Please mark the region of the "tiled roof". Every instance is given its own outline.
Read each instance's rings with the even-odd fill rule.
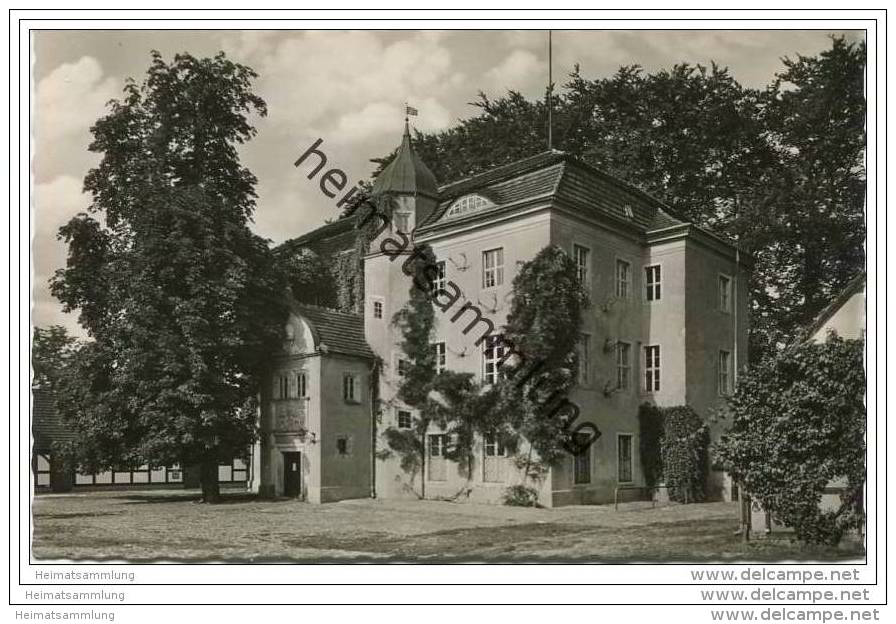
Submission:
[[[373,196],[385,193],[401,193],[415,195],[419,194],[435,197],[437,193],[437,182],[435,176],[422,160],[416,153],[413,147],[408,126],[406,121],[402,142],[395,157],[380,173],[375,179],[372,191]]]
[[[420,224],[420,230],[426,230],[438,222],[456,199],[474,193],[485,197],[495,204],[492,208],[463,217],[473,219],[492,210],[499,210],[504,206],[530,199],[543,198],[573,210],[630,224],[643,233],[682,224],[686,222],[676,217],[665,204],[628,183],[562,152],[554,150],[534,155],[443,186],[438,189],[439,204],[426,221]],[[353,248],[354,241],[353,220],[344,218],[282,244],[280,248],[288,252],[303,247],[307,247],[322,255],[330,255]]]
[[[555,202],[572,209],[608,217],[630,223],[643,232],[684,223],[671,214],[668,208],[661,202],[633,186],[562,152],[554,150],[523,159],[439,188],[440,205],[422,227],[430,227],[440,219],[456,198],[472,193],[480,194],[496,203],[494,210],[514,202],[548,196]]]
[[[304,304],[293,304],[294,311],[310,323],[315,336],[316,345],[319,350],[326,353],[337,353],[345,355],[374,359],[375,355],[366,341],[364,330],[364,319],[362,315],[344,313],[330,309]]]
[[[340,252],[353,248],[356,235],[354,219],[346,217],[324,225],[299,237],[285,241],[277,248],[280,253],[290,254],[307,247],[324,258]]]
[[[52,393],[48,389],[33,388],[32,432],[34,439],[34,452],[49,452],[53,442],[62,442],[74,440],[76,436],[63,422],[55,407]]]

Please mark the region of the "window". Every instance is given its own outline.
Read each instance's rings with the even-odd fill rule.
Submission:
[[[491,483],[505,483],[508,469],[506,457],[507,453],[505,448],[494,434],[485,434],[483,442],[483,481]]]
[[[660,345],[645,346],[645,390],[648,392],[660,391]]]
[[[434,343],[435,357],[435,364],[436,374],[440,373],[446,369],[446,344],[443,342]]]
[[[46,486],[50,486],[51,482],[51,467],[49,455],[38,454],[34,465],[35,469],[35,481],[36,485],[41,487]]]
[[[720,311],[725,312],[730,312],[731,300],[731,278],[725,275],[720,275],[718,283],[719,289],[719,299],[718,303]]]
[[[406,377],[410,370],[411,363],[407,360],[399,358],[397,361],[397,375],[400,377]]]
[[[400,212],[396,211],[393,215],[394,228],[396,232],[406,233],[410,233],[410,214],[406,212]]]
[[[632,442],[633,436],[630,434],[619,434],[617,438],[617,465],[618,471],[617,478],[620,483],[627,483],[632,482],[633,478],[632,473]]]
[[[587,386],[590,382],[590,362],[591,340],[591,335],[582,333],[580,337],[579,345],[579,377],[578,381],[580,386]]]
[[[486,434],[484,438],[484,453],[486,457],[502,457],[506,456],[506,450],[502,443],[498,439],[496,435],[492,434]]]
[[[655,301],[661,299],[661,265],[653,265],[645,268],[646,297],[647,301]]]
[[[721,396],[726,396],[731,393],[731,376],[730,372],[731,364],[731,353],[727,351],[721,350],[719,351],[718,366],[718,391]]]
[[[573,258],[576,265],[577,272],[577,276],[583,287],[590,290],[590,250],[586,247],[575,244],[573,246]]]
[[[358,403],[360,399],[360,385],[358,375],[347,373],[343,377],[343,397],[346,402]]]
[[[574,484],[587,484],[591,482],[591,445],[588,444],[589,439],[589,435],[584,433],[579,433],[574,435],[576,435],[581,446],[582,450],[574,456]]]
[[[430,457],[445,457],[447,454],[447,442],[448,436],[445,434],[430,434],[429,436]]]
[[[481,196],[477,195],[467,195],[455,201],[448,210],[445,216],[446,219],[462,217],[479,211],[489,207],[493,206],[493,203]]]
[[[296,372],[296,393],[298,398],[305,398],[307,395],[307,381],[306,376],[304,372]]]
[[[498,249],[488,250],[483,252],[483,288],[492,288],[502,285],[504,280],[504,264],[503,247]]]
[[[485,384],[493,384],[497,382],[499,374],[499,369],[505,356],[505,345],[501,335],[493,335],[486,338],[483,354],[483,379]]]
[[[445,434],[429,434],[428,439],[429,449],[427,478],[431,481],[443,481],[447,480],[447,468],[448,436]]]
[[[631,359],[631,344],[623,342],[616,342],[616,386],[618,390],[628,390],[630,383]]]
[[[410,429],[412,426],[412,415],[410,411],[403,410],[399,410],[397,414],[397,424],[399,429]]]
[[[351,436],[343,435],[341,436],[337,436],[336,441],[336,449],[337,455],[342,456],[350,456],[352,452]]]
[[[435,273],[433,281],[431,283],[432,292],[435,293],[445,290],[446,280],[446,265],[445,261],[439,261],[435,263]]]
[[[273,389],[275,399],[285,399],[289,398],[289,375],[285,374],[281,374],[276,377],[275,381],[274,390]]]
[[[373,300],[373,314],[374,318],[379,319],[383,319],[383,302],[379,300]]]
[[[248,480],[248,465],[246,461],[240,458],[234,458],[232,461],[232,477],[233,481],[244,481]]]
[[[630,274],[631,268],[630,263],[623,260],[616,260],[616,297],[619,298],[624,299],[629,298],[631,277]]]

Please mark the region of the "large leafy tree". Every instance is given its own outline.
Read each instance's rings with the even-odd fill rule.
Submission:
[[[865,43],[853,44],[834,37],[831,48],[816,56],[784,60],[785,70],[779,74],[764,96],[763,122],[770,144],[776,148],[779,159],[775,175],[766,177],[764,193],[754,193],[762,210],[753,209],[752,225],[742,224],[741,231],[755,239],[752,246],[759,260],[756,268],[754,344],[763,340],[771,344],[789,342],[864,266],[865,212],[865,128],[866,106],[864,91]]]
[[[82,350],[62,385],[59,403],[80,434],[75,449],[82,466],[93,469],[127,465],[200,464],[204,500],[218,499],[217,463],[243,453],[256,438],[253,404],[267,357],[277,346],[286,312],[283,296],[286,286],[265,240],[253,234],[248,226],[255,207],[255,176],[240,164],[237,148],[256,134],[249,115],[266,113],[265,102],[250,90],[254,71],[219,54],[210,59],[178,53],[169,64],[155,51],[143,83],[127,81],[122,99],[110,101],[110,111],[91,128],[94,138],[89,149],[102,155],[101,163],[85,177],[85,189],[93,196],[89,214],[77,215],[58,234],[70,246],[67,264],[52,280],[52,291],[68,310],[76,310],[91,340]]]
[[[753,366],[740,378],[737,390],[730,402],[732,427],[716,447],[716,456],[730,474],[776,518],[794,529],[799,539],[814,543],[837,543],[847,528],[855,526],[861,512],[858,504],[865,478],[865,378],[863,366],[863,342],[831,336],[826,343],[805,343],[788,349]],[[824,512],[819,506],[824,489],[834,480],[841,480],[846,484],[839,508]]]

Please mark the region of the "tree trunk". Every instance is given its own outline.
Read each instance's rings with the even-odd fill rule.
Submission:
[[[526,461],[524,471],[524,484],[528,483],[530,479],[531,459],[533,448],[532,444],[530,443],[526,458]]]
[[[427,457],[426,448],[426,434],[424,433],[421,437],[422,444],[421,469],[420,473],[421,475],[421,500],[426,498],[425,486],[426,476],[426,461]]]
[[[218,462],[214,459],[205,459],[200,467],[200,483],[202,491],[202,502],[207,503],[218,503],[220,500],[220,490],[218,478]]]

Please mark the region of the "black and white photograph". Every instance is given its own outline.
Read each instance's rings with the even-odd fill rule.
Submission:
[[[117,21],[63,20],[21,28],[22,138],[23,336],[19,443],[9,440],[21,487],[19,577],[24,569],[69,570],[137,570],[163,583],[223,574],[270,579],[307,571],[306,579],[383,583],[392,574],[434,582],[470,573],[479,581],[513,583],[525,563],[541,584],[553,565],[583,582],[632,584],[620,600],[639,602],[636,584],[675,573],[683,584],[717,580],[708,570],[738,570],[718,580],[832,585],[833,597],[684,597],[694,604],[752,603],[756,619],[801,620],[812,612],[759,616],[776,599],[831,610],[831,620],[879,620],[879,612],[841,580],[878,585],[885,540],[885,416],[876,393],[878,250],[878,145],[880,69],[877,19],[784,20],[650,21],[550,20],[474,21],[462,22],[326,21],[157,21],[119,14]],[[677,621],[740,621],[750,609]],[[806,565],[828,576],[799,577]]]

